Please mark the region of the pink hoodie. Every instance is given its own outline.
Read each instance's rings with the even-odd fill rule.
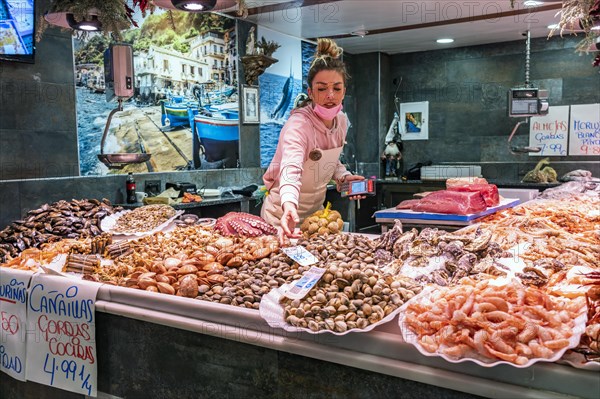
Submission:
[[[266,187],[269,191],[276,186],[280,187],[281,204],[289,201],[297,205],[300,196],[302,171],[304,162],[308,159],[310,151],[316,148],[327,150],[343,146],[346,138],[348,126],[348,117],[340,111],[334,120],[333,129],[328,129],[315,113],[310,105],[303,107],[292,110],[290,116],[281,131],[276,152],[263,178]],[[337,181],[344,176],[351,174],[338,160],[332,178]]]

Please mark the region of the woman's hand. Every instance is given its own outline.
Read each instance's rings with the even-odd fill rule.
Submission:
[[[356,175],[346,175],[341,183],[337,182],[337,188],[338,192],[341,191],[341,185],[352,181],[358,181],[363,180],[366,178],[364,176]],[[362,195],[355,195],[357,196],[352,196],[348,197],[348,199],[353,200],[358,200],[366,198],[366,196]]]
[[[286,202],[282,205],[283,213],[281,218],[280,223],[282,229],[281,234],[279,238],[280,242],[284,242],[286,238],[299,238],[302,236],[299,234],[295,234],[294,232],[296,224],[300,221],[297,211],[296,205],[291,202]]]

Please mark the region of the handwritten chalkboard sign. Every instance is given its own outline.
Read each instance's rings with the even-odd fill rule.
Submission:
[[[5,268],[0,268],[0,370],[18,380],[22,381],[26,381],[26,315],[27,307],[26,303],[27,295],[27,289],[33,273]]]
[[[27,342],[27,380],[95,397],[97,393],[97,372],[95,336],[95,299],[100,285],[67,279],[62,277],[36,273],[32,279],[28,293],[29,298],[27,310],[27,325],[35,331],[35,340],[30,330]]]
[[[566,156],[567,152],[569,117],[569,106],[551,106],[547,115],[535,117],[531,117],[530,122],[530,126],[529,147],[541,147],[541,151],[537,153],[530,152],[529,156]]]
[[[571,119],[569,133],[569,155],[600,156],[600,104],[586,104],[582,105],[571,105]]]

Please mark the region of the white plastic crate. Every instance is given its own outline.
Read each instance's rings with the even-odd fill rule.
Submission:
[[[481,177],[481,166],[477,165],[432,165],[430,166],[423,166],[421,169],[421,180],[429,180],[444,181],[450,178],[465,177]]]

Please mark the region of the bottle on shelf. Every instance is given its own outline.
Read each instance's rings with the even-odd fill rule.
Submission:
[[[132,204],[137,202],[136,195],[136,183],[134,178],[132,172],[129,172],[126,182],[126,201],[128,204]]]

